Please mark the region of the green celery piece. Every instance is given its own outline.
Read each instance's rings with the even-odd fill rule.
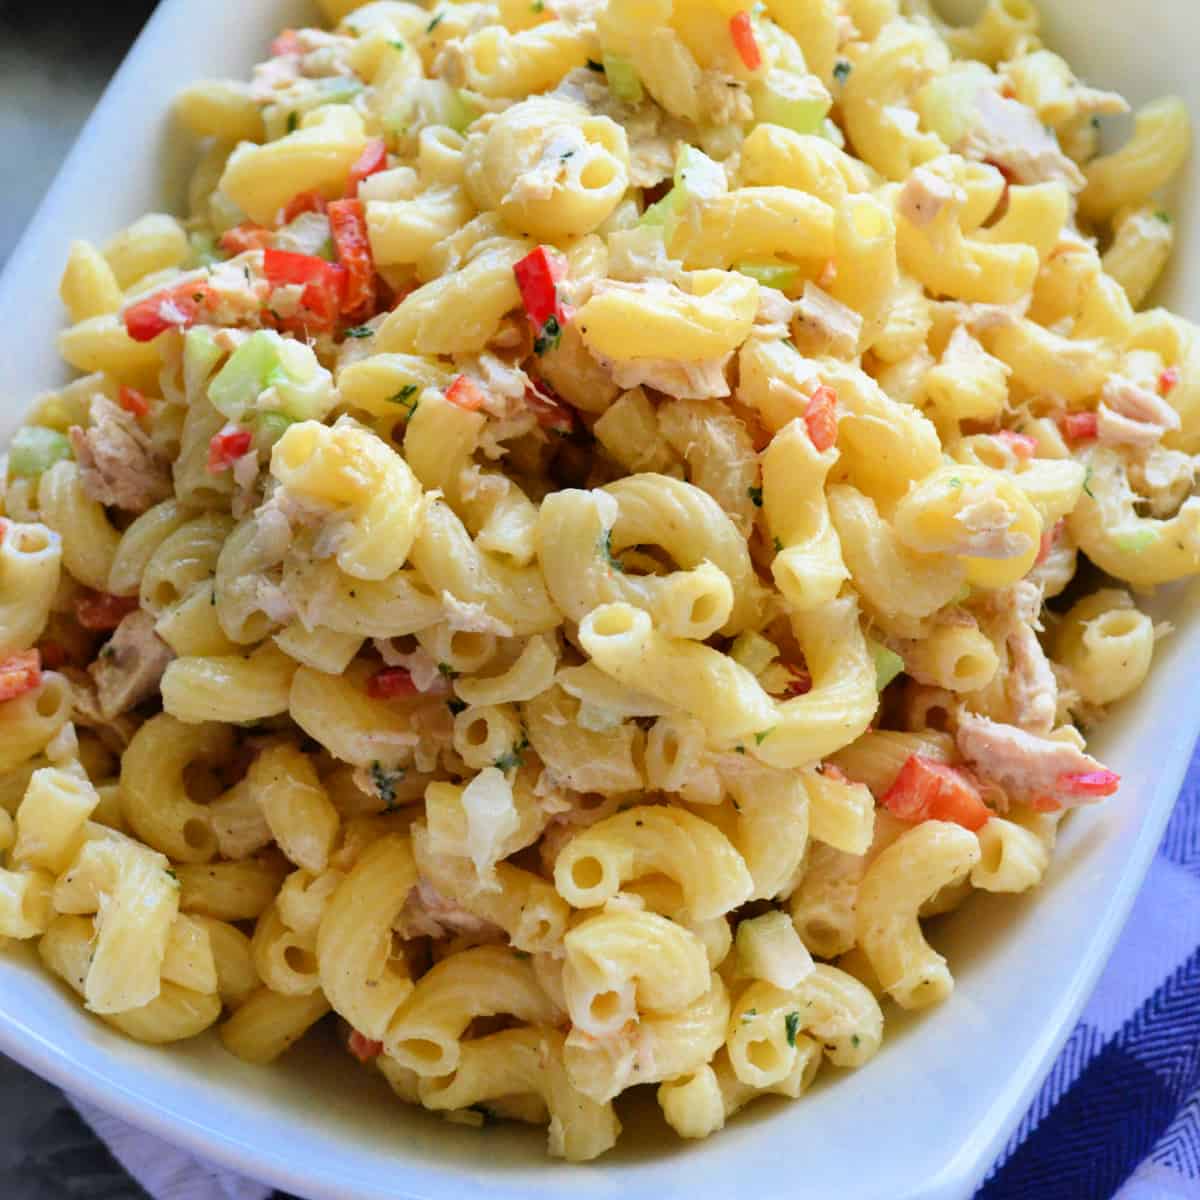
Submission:
[[[774,70],[755,86],[752,93],[756,121],[778,125],[804,135],[819,133],[831,106],[831,97],[815,77],[807,77],[784,71]]]
[[[868,641],[868,647],[875,662],[877,691],[881,692],[889,684],[904,670],[904,663],[899,655],[879,643],[872,641]]]
[[[775,263],[762,263],[744,262],[735,264],[733,269],[756,280],[761,285],[785,291],[794,285],[799,277],[800,271],[798,267]]]
[[[363,84],[358,80],[340,76],[322,80],[319,84],[320,98],[319,105],[345,103],[352,99],[363,90]]]
[[[726,188],[724,169],[701,151],[686,144],[677,157],[674,173],[674,187],[641,215],[639,225],[662,228],[664,242],[669,246],[679,219],[686,208],[693,200],[704,199],[721,194]]]
[[[643,90],[641,82],[631,61],[623,56],[606,54],[603,57],[603,66],[608,82],[609,89],[616,98],[627,103],[636,104],[643,99]]]
[[[333,404],[332,377],[321,365],[306,344],[292,339],[280,339],[277,349],[278,363],[266,379],[266,386],[274,388],[281,402],[279,411],[293,420],[323,419]]]
[[[9,446],[8,461],[8,472],[10,477],[32,478],[39,476],[56,462],[71,457],[71,448],[68,438],[60,432],[40,426],[25,426],[18,430]]]
[[[205,267],[224,260],[226,256],[220,251],[215,238],[211,235],[197,232],[193,232],[189,236],[190,254],[188,262],[189,267]]]
[[[204,327],[196,327],[187,331],[184,341],[184,358],[183,362],[185,393],[190,401],[199,394],[205,382],[223,355],[223,351],[218,346],[211,331]]]
[[[247,410],[253,407],[259,395],[269,384],[269,380],[280,364],[279,348],[281,339],[265,331],[257,331],[237,348],[208,386],[208,400],[229,420],[238,421]]]
[[[459,133],[463,133],[480,115],[480,109],[459,89],[452,89],[445,113],[447,125]]]
[[[280,412],[266,411],[258,413],[255,421],[254,442],[255,449],[261,454],[268,454],[274,445],[294,422],[291,418]]]
[[[1115,540],[1118,547],[1125,553],[1140,554],[1158,543],[1160,536],[1158,532],[1152,529],[1141,529],[1125,533],[1116,534]]]

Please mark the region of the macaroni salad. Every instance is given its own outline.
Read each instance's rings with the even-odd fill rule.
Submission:
[[[1158,196],[1187,156],[1190,122],[1178,99],[1149,103],[1118,150],[1101,152],[1099,129],[1126,101],[1085,84],[1043,43],[1029,0],[990,0],[974,25],[952,28],[915,0],[464,0],[321,1],[332,28],[284,30],[249,82],[198,81],[180,95],[176,118],[199,143],[186,216],[144,215],[102,247],[73,242],[62,279],[62,356],[81,376],[39,399],[8,450],[0,547],[0,935],[27,940],[94,1014],[135,1039],[166,1044],[214,1027],[233,1055],[265,1064],[332,1012],[349,1051],[405,1099],[465,1124],[496,1117],[547,1125],[550,1153],[585,1161],[614,1146],[622,1091],[652,1084],[665,1121],[685,1139],[710,1135],[756,1095],[801,1095],[825,1061],[858,1068],[879,1050],[888,1006],[919,1010],[947,1000],[954,978],[921,925],[979,891],[1020,894],[1042,881],[1063,814],[1118,790],[1079,732],[1144,682],[1160,635],[1137,595],[1200,571],[1200,330],[1146,300],[1170,253],[1174,225]]]

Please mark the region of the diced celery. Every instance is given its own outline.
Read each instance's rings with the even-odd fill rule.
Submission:
[[[868,641],[868,646],[872,654],[875,666],[877,691],[882,692],[885,687],[904,671],[904,663],[901,657],[893,651],[875,641]]]
[[[280,339],[277,349],[278,363],[267,378],[267,385],[274,388],[279,400],[279,404],[270,406],[294,420],[320,420],[327,414],[334,402],[332,379],[330,372],[321,366],[313,352],[305,343],[291,339]]]
[[[459,89],[451,89],[444,115],[446,124],[457,132],[462,133],[480,116],[480,109],[470,98]]]
[[[185,393],[189,402],[201,393],[205,382],[222,357],[223,351],[219,348],[211,331],[204,327],[196,327],[187,331],[184,341],[184,353],[183,366]]]
[[[754,631],[744,631],[736,637],[730,649],[731,658],[753,674],[760,675],[779,655],[778,646]]]
[[[761,263],[745,262],[733,265],[735,270],[754,279],[762,285],[786,291],[796,283],[800,276],[799,267],[776,263]]]
[[[279,368],[281,339],[278,335],[268,331],[257,331],[237,348],[208,386],[208,398],[214,406],[231,421],[238,421],[246,411],[254,406],[259,395],[268,386],[271,375]]]
[[[1158,543],[1160,535],[1155,529],[1140,529],[1125,533],[1117,534],[1115,538],[1116,544],[1123,552],[1136,554],[1140,554]]]
[[[828,91],[816,76],[804,76],[790,71],[772,70],[753,87],[752,96],[756,120],[788,128],[800,134],[814,134],[818,132],[830,109],[832,100]]]
[[[801,940],[789,915],[778,909],[751,919],[743,920],[738,927],[736,939],[739,966],[744,973],[755,979],[764,981],[784,990],[794,987],[813,971],[814,965],[811,955]]]
[[[683,190],[688,200],[710,199],[723,194],[729,189],[724,167],[694,146],[684,145],[677,156],[674,172],[674,181],[677,188]]]
[[[641,82],[631,61],[623,56],[606,54],[603,57],[603,65],[610,92],[618,99],[627,103],[636,104],[643,99],[643,90]]]
[[[280,412],[265,411],[259,413],[255,420],[254,443],[255,449],[262,455],[266,455],[294,421]]]
[[[694,146],[684,145],[676,159],[673,188],[657,202],[645,210],[639,222],[641,226],[662,227],[664,243],[670,244],[678,221],[688,204],[695,200],[707,199],[725,193],[728,185],[723,167]]]
[[[364,85],[358,80],[343,76],[335,76],[318,81],[319,99],[319,105],[329,104],[347,103],[362,91]]]
[[[221,252],[213,236],[209,234],[194,232],[189,235],[190,254],[187,265],[191,268],[209,266],[219,261],[223,261],[226,256]]]
[[[55,463],[71,456],[71,448],[68,438],[60,432],[40,426],[25,426],[18,430],[9,446],[8,459],[8,472],[11,477],[33,478],[38,476]]]

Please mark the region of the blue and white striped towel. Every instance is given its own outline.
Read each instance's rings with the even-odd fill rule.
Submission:
[[[1089,1004],[1044,1085],[974,1200],[1200,1200],[1200,752],[1196,753],[1160,849],[1119,944]],[[124,1166],[155,1200],[266,1200],[272,1190],[202,1163],[84,1104],[75,1105]]]

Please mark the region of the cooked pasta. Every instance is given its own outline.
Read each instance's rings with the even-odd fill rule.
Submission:
[[[1043,881],[1064,812],[1115,793],[1120,779],[1085,750],[1084,729],[1148,679],[1162,628],[1140,607],[1145,590],[1200,574],[1200,328],[1147,303],[1175,242],[1165,189],[1188,152],[1189,117],[1171,96],[1142,107],[1126,145],[1100,156],[1092,123],[1129,107],[1042,46],[1034,5],[996,1],[961,29],[897,0],[598,0],[557,11],[512,0],[442,6],[321,0],[331,27],[284,30],[250,81],[195,80],[178,97],[180,125],[198,141],[185,217],[156,212],[64,253],[62,357],[83,376],[36,399],[8,451],[0,524],[0,936],[28,941],[92,1012],[133,1039],[164,1044],[210,1029],[243,1061],[269,1064],[328,1014],[401,1100],[471,1125],[490,1115],[546,1125],[549,1153],[578,1162],[614,1146],[625,1090],[653,1082],[666,1122],[684,1138],[707,1137],[759,1094],[801,1097],[823,1066],[864,1067],[895,1011],[953,1002],[954,975],[922,924],[985,891],[998,903]]]

